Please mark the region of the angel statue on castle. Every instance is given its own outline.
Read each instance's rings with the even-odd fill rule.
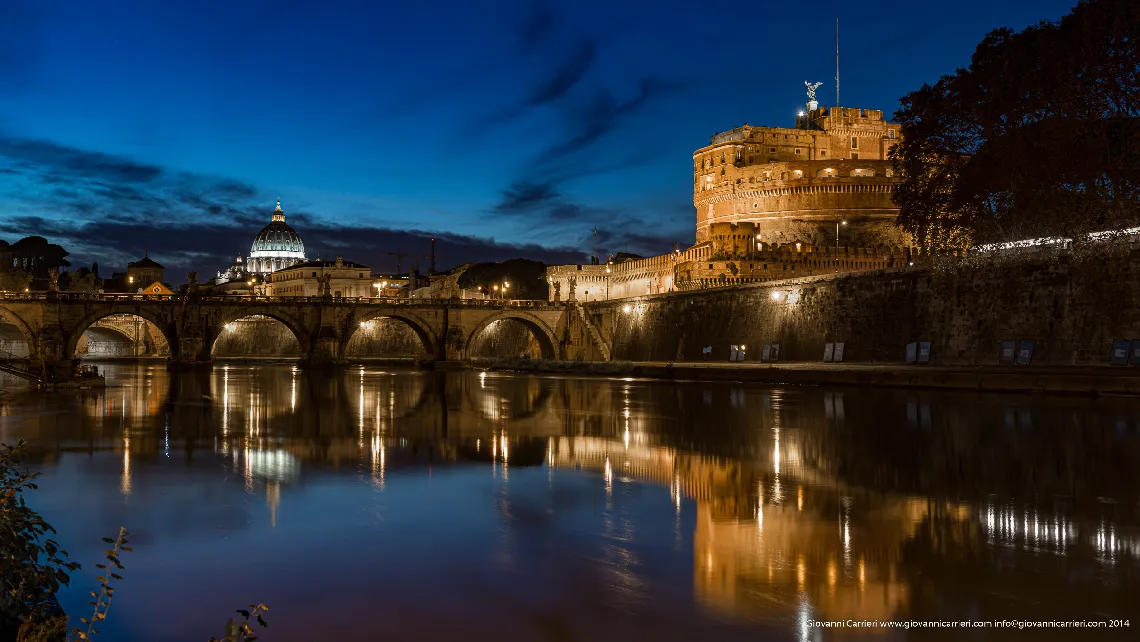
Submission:
[[[816,98],[815,97],[817,88],[823,83],[820,82],[812,83],[808,81],[805,81],[805,85],[807,86],[807,93],[809,101],[815,102]]]

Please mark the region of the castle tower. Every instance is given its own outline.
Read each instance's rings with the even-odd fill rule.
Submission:
[[[847,221],[838,240],[844,245],[909,247],[910,239],[894,225],[898,211],[891,194],[899,182],[889,158],[890,149],[899,142],[899,125],[887,122],[881,110],[850,108],[819,107],[814,95],[819,83],[806,83],[808,90],[807,108],[790,128],[743,126],[713,136],[709,145],[693,152],[693,203],[696,210],[696,242],[709,242],[712,224],[755,222],[764,243],[787,243],[799,241],[819,245],[835,245],[837,221]]]

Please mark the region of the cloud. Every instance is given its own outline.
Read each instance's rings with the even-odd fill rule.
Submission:
[[[558,64],[554,65],[550,74],[535,84],[522,104],[506,108],[491,118],[485,126],[492,126],[521,116],[531,109],[556,101],[564,96],[582,80],[594,63],[597,53],[597,40],[590,38],[582,38],[563,58]]]
[[[625,251],[649,256],[665,253],[676,243],[687,247],[693,240],[688,234],[672,234],[657,225],[648,224],[635,215],[624,210],[592,207],[578,203],[556,189],[553,182],[516,182],[503,191],[503,197],[492,210],[496,215],[512,217],[534,229],[563,229],[576,226],[579,232],[576,242],[577,247],[593,248],[596,243],[601,254]],[[591,231],[597,228],[597,237]]]
[[[598,162],[597,155],[590,153],[592,147],[616,129],[622,120],[673,88],[670,83],[652,77],[639,80],[632,95],[620,99],[607,89],[597,88],[583,108],[573,112],[564,120],[565,132],[562,138],[551,143],[536,155],[533,161],[525,166],[519,176],[502,190],[500,201],[490,210],[493,215],[514,217],[536,229],[548,227],[564,228],[575,223],[587,227],[601,223],[615,236],[607,239],[625,251],[661,253],[682,239],[665,240],[666,236],[635,232],[646,226],[638,217],[625,210],[596,208],[576,202],[564,193],[562,186],[569,181],[589,175],[624,170],[648,162],[653,156],[641,149],[614,162]],[[595,239],[590,238],[580,247],[591,247]]]
[[[0,212],[0,234],[12,240],[31,234],[43,235],[71,251],[73,264],[82,265],[97,261],[109,271],[147,252],[168,268],[168,280],[177,284],[185,270],[196,270],[206,278],[231,264],[235,255],[247,253],[257,231],[268,222],[273,200],[254,186],[231,178],[206,176],[151,165],[118,156],[82,150],[47,141],[22,138],[0,132]],[[341,255],[378,269],[394,261],[386,252],[399,251],[427,254],[434,236],[440,268],[467,262],[524,257],[546,261],[579,262],[584,257],[580,251],[563,247],[548,248],[533,244],[504,243],[478,237],[366,226],[340,226],[304,212],[291,212],[288,221],[301,233],[310,257]]]
[[[610,91],[603,89],[596,91],[589,104],[570,119],[572,133],[564,140],[551,146],[543,153],[541,158],[548,163],[582,150],[614,130],[621,118],[632,113],[668,89],[669,85],[658,78],[646,77],[636,82],[636,93],[631,97],[624,100],[617,99]]]

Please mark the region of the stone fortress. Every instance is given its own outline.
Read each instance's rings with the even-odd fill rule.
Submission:
[[[807,83],[809,100],[790,128],[745,125],[714,135],[709,144],[693,153],[693,202],[696,214],[696,245],[659,257],[609,260],[602,264],[551,266],[547,271],[551,300],[603,300],[823,274],[901,267],[913,262],[911,238],[895,225],[898,209],[891,196],[900,179],[894,175],[889,153],[900,140],[900,126],[886,121],[881,110],[819,106],[814,94],[818,84]]]

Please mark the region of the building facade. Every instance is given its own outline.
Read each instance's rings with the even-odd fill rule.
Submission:
[[[163,284],[164,267],[153,260],[149,258],[148,252],[144,257],[138,261],[128,263],[126,272],[129,291],[135,291],[140,288],[151,286],[155,283]]]
[[[819,107],[809,83],[809,101],[790,129],[745,125],[712,136],[710,144],[693,152],[693,203],[696,214],[696,245],[655,257],[623,260],[612,258],[602,265],[549,266],[546,273],[552,300],[592,300],[630,297],[842,271],[855,271],[909,265],[914,255],[911,238],[895,225],[898,209],[891,197],[900,180],[894,173],[889,151],[900,141],[900,126],[886,121],[881,110]]]
[[[869,247],[883,244],[905,248],[910,242],[895,225],[898,209],[892,200],[892,192],[900,179],[894,175],[889,156],[891,148],[899,142],[899,125],[886,122],[881,110],[821,107],[802,112],[793,128],[774,128],[745,125],[713,136],[709,145],[693,153],[693,202],[696,212],[696,243],[708,241],[714,223],[756,222],[762,242],[779,244],[801,242],[823,245],[835,242],[835,222],[846,220],[846,243]]]
[[[318,260],[295,264],[266,276],[265,291],[268,296],[282,297],[295,296],[322,296],[326,293],[334,297],[344,297],[348,298],[375,296],[371,271],[368,267],[337,257],[335,261],[325,260]]]

